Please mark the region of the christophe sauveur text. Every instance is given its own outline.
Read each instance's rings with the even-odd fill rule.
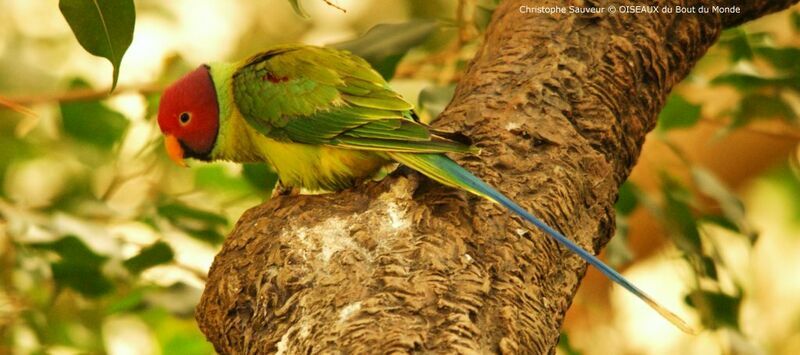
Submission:
[[[519,12],[525,14],[614,14],[618,13],[623,14],[707,14],[711,13],[724,14],[736,14],[741,13],[741,8],[737,6],[661,6],[635,5],[610,5],[603,7],[558,6],[529,6],[523,5],[519,7]]]

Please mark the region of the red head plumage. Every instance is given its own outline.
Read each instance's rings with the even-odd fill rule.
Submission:
[[[219,129],[219,110],[216,91],[208,66],[203,65],[184,76],[168,87],[163,93],[159,106],[158,123],[162,132],[165,136],[168,153],[178,164],[183,165],[183,158],[189,157],[204,160],[210,160],[209,155],[213,149]]]

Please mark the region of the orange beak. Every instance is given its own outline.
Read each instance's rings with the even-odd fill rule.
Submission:
[[[187,167],[187,165],[184,161],[184,152],[178,140],[175,136],[169,135],[165,135],[165,141],[166,149],[169,157],[178,165],[182,167]]]

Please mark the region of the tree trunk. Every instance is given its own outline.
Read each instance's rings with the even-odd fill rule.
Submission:
[[[378,352],[551,353],[557,344],[560,326],[587,266],[584,262],[539,231],[485,200],[443,186],[403,169],[384,180],[334,194],[275,198],[244,213],[215,259],[196,317],[202,330],[220,353],[374,353]],[[569,6],[562,1],[508,0],[496,10],[484,44],[471,63],[452,101],[435,126],[467,134],[483,149],[480,157],[458,156],[457,161],[586,248],[597,252],[612,236],[615,224],[613,207],[619,187],[635,164],[646,133],[652,129],[671,87],[682,79],[724,29],[788,6],[797,0],[717,1],[718,6],[740,6],[740,14],[601,14],[590,15],[522,13],[520,7]],[[659,1],[659,6],[703,4],[710,6],[711,1]],[[569,1],[571,5],[606,7],[607,1]],[[633,2],[613,1],[616,6]]]

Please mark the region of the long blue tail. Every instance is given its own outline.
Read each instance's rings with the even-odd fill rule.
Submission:
[[[587,251],[524,209],[507,197],[447,157],[441,154],[399,153],[386,153],[393,159],[418,171],[435,180],[447,185],[463,189],[491,200],[507,208],[542,230],[553,238],[599,270],[609,278],[642,300],[665,318],[683,331],[692,334],[696,333],[690,326],[676,315],[659,304],[643,291],[637,287],[612,268],[604,263],[591,253]]]

